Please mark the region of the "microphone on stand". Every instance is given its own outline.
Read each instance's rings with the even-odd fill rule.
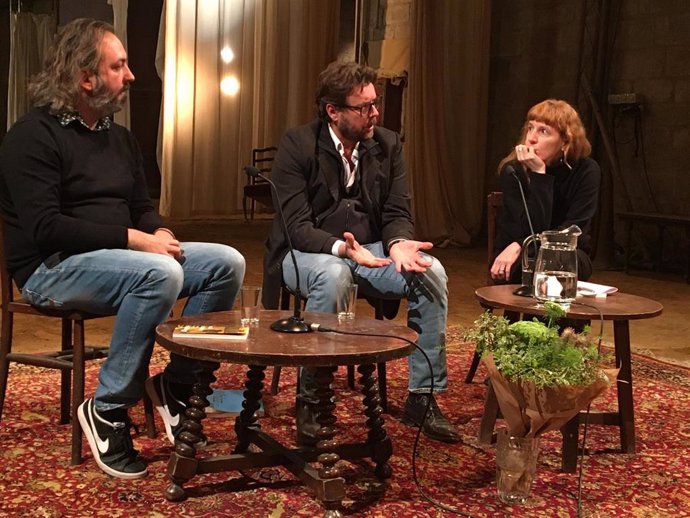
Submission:
[[[516,173],[515,169],[512,165],[508,164],[505,169],[514,177],[518,184],[523,204],[531,234],[525,240],[522,247],[526,246],[526,242],[531,238],[535,248],[535,257],[536,255],[536,237],[532,223],[522,184]],[[514,295],[533,297],[534,295],[534,287],[533,282],[529,284],[524,284],[514,291]],[[521,256],[528,252],[523,249]],[[532,276],[534,273],[534,268],[532,271]]]
[[[253,178],[259,177],[268,183],[272,188],[277,204],[277,208],[281,221],[285,237],[289,248],[289,252],[295,269],[296,281],[294,312],[290,317],[273,322],[269,327],[274,331],[286,333],[302,333],[311,332],[315,330],[311,325],[305,322],[301,315],[300,300],[301,302],[299,271],[296,259],[287,226],[279,196],[277,189],[273,181],[267,177],[263,175],[259,169],[253,166],[247,166],[243,169],[247,175]]]

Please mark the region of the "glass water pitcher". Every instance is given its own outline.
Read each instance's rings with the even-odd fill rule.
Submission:
[[[523,244],[523,267],[528,260],[527,255],[531,241],[539,241],[539,248],[534,265],[533,275],[534,297],[541,302],[550,301],[563,304],[568,304],[576,298],[577,290],[577,239],[582,233],[581,229],[575,224],[565,229],[545,231],[537,235],[528,237]]]

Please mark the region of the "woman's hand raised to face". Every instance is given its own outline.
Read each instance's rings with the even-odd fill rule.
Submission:
[[[533,146],[519,145],[515,147],[517,160],[529,170],[536,173],[545,174],[546,166],[543,160],[535,154]]]

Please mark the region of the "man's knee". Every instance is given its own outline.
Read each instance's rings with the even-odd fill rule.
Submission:
[[[429,257],[432,262],[431,266],[427,268],[425,275],[436,284],[445,286],[447,283],[447,275],[444,267],[441,262],[437,258]]]
[[[216,243],[183,243],[183,247],[187,246],[187,254],[190,260],[185,262],[185,266],[192,269],[211,272],[216,279],[225,278],[233,278],[242,280],[244,276],[246,268],[246,262],[244,256],[237,250],[229,246]]]
[[[212,249],[219,267],[234,275],[237,278],[242,279],[244,276],[246,268],[246,261],[243,255],[238,251],[230,246],[218,244]]]
[[[353,279],[352,272],[348,265],[342,260],[338,260],[329,262],[315,274],[314,279],[313,286],[327,291],[332,294],[334,298],[340,293],[344,291],[346,287],[353,283]]]
[[[415,299],[420,295],[430,301],[438,302],[443,304],[447,304],[447,275],[445,269],[439,260],[430,256],[426,256],[432,261],[432,265],[428,267],[424,273],[418,274],[417,278],[419,282],[417,290],[411,290],[409,296]]]
[[[448,277],[445,269],[441,262],[435,258],[432,264],[432,272],[439,280],[445,284],[447,284]]]
[[[157,296],[175,301],[183,287],[184,274],[182,267],[177,260],[168,256],[156,254],[151,254],[150,260],[144,269],[145,281]]]

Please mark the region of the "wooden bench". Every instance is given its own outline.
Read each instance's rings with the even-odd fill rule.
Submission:
[[[629,270],[629,259],[631,248],[631,235],[632,227],[635,222],[651,223],[657,225],[658,229],[658,240],[657,255],[655,261],[655,268],[661,269],[663,252],[664,231],[667,226],[673,226],[684,227],[688,241],[688,252],[686,274],[686,282],[690,284],[690,216],[655,213],[629,212],[621,212],[616,215],[626,223],[627,242],[625,256],[625,266],[626,274]]]

